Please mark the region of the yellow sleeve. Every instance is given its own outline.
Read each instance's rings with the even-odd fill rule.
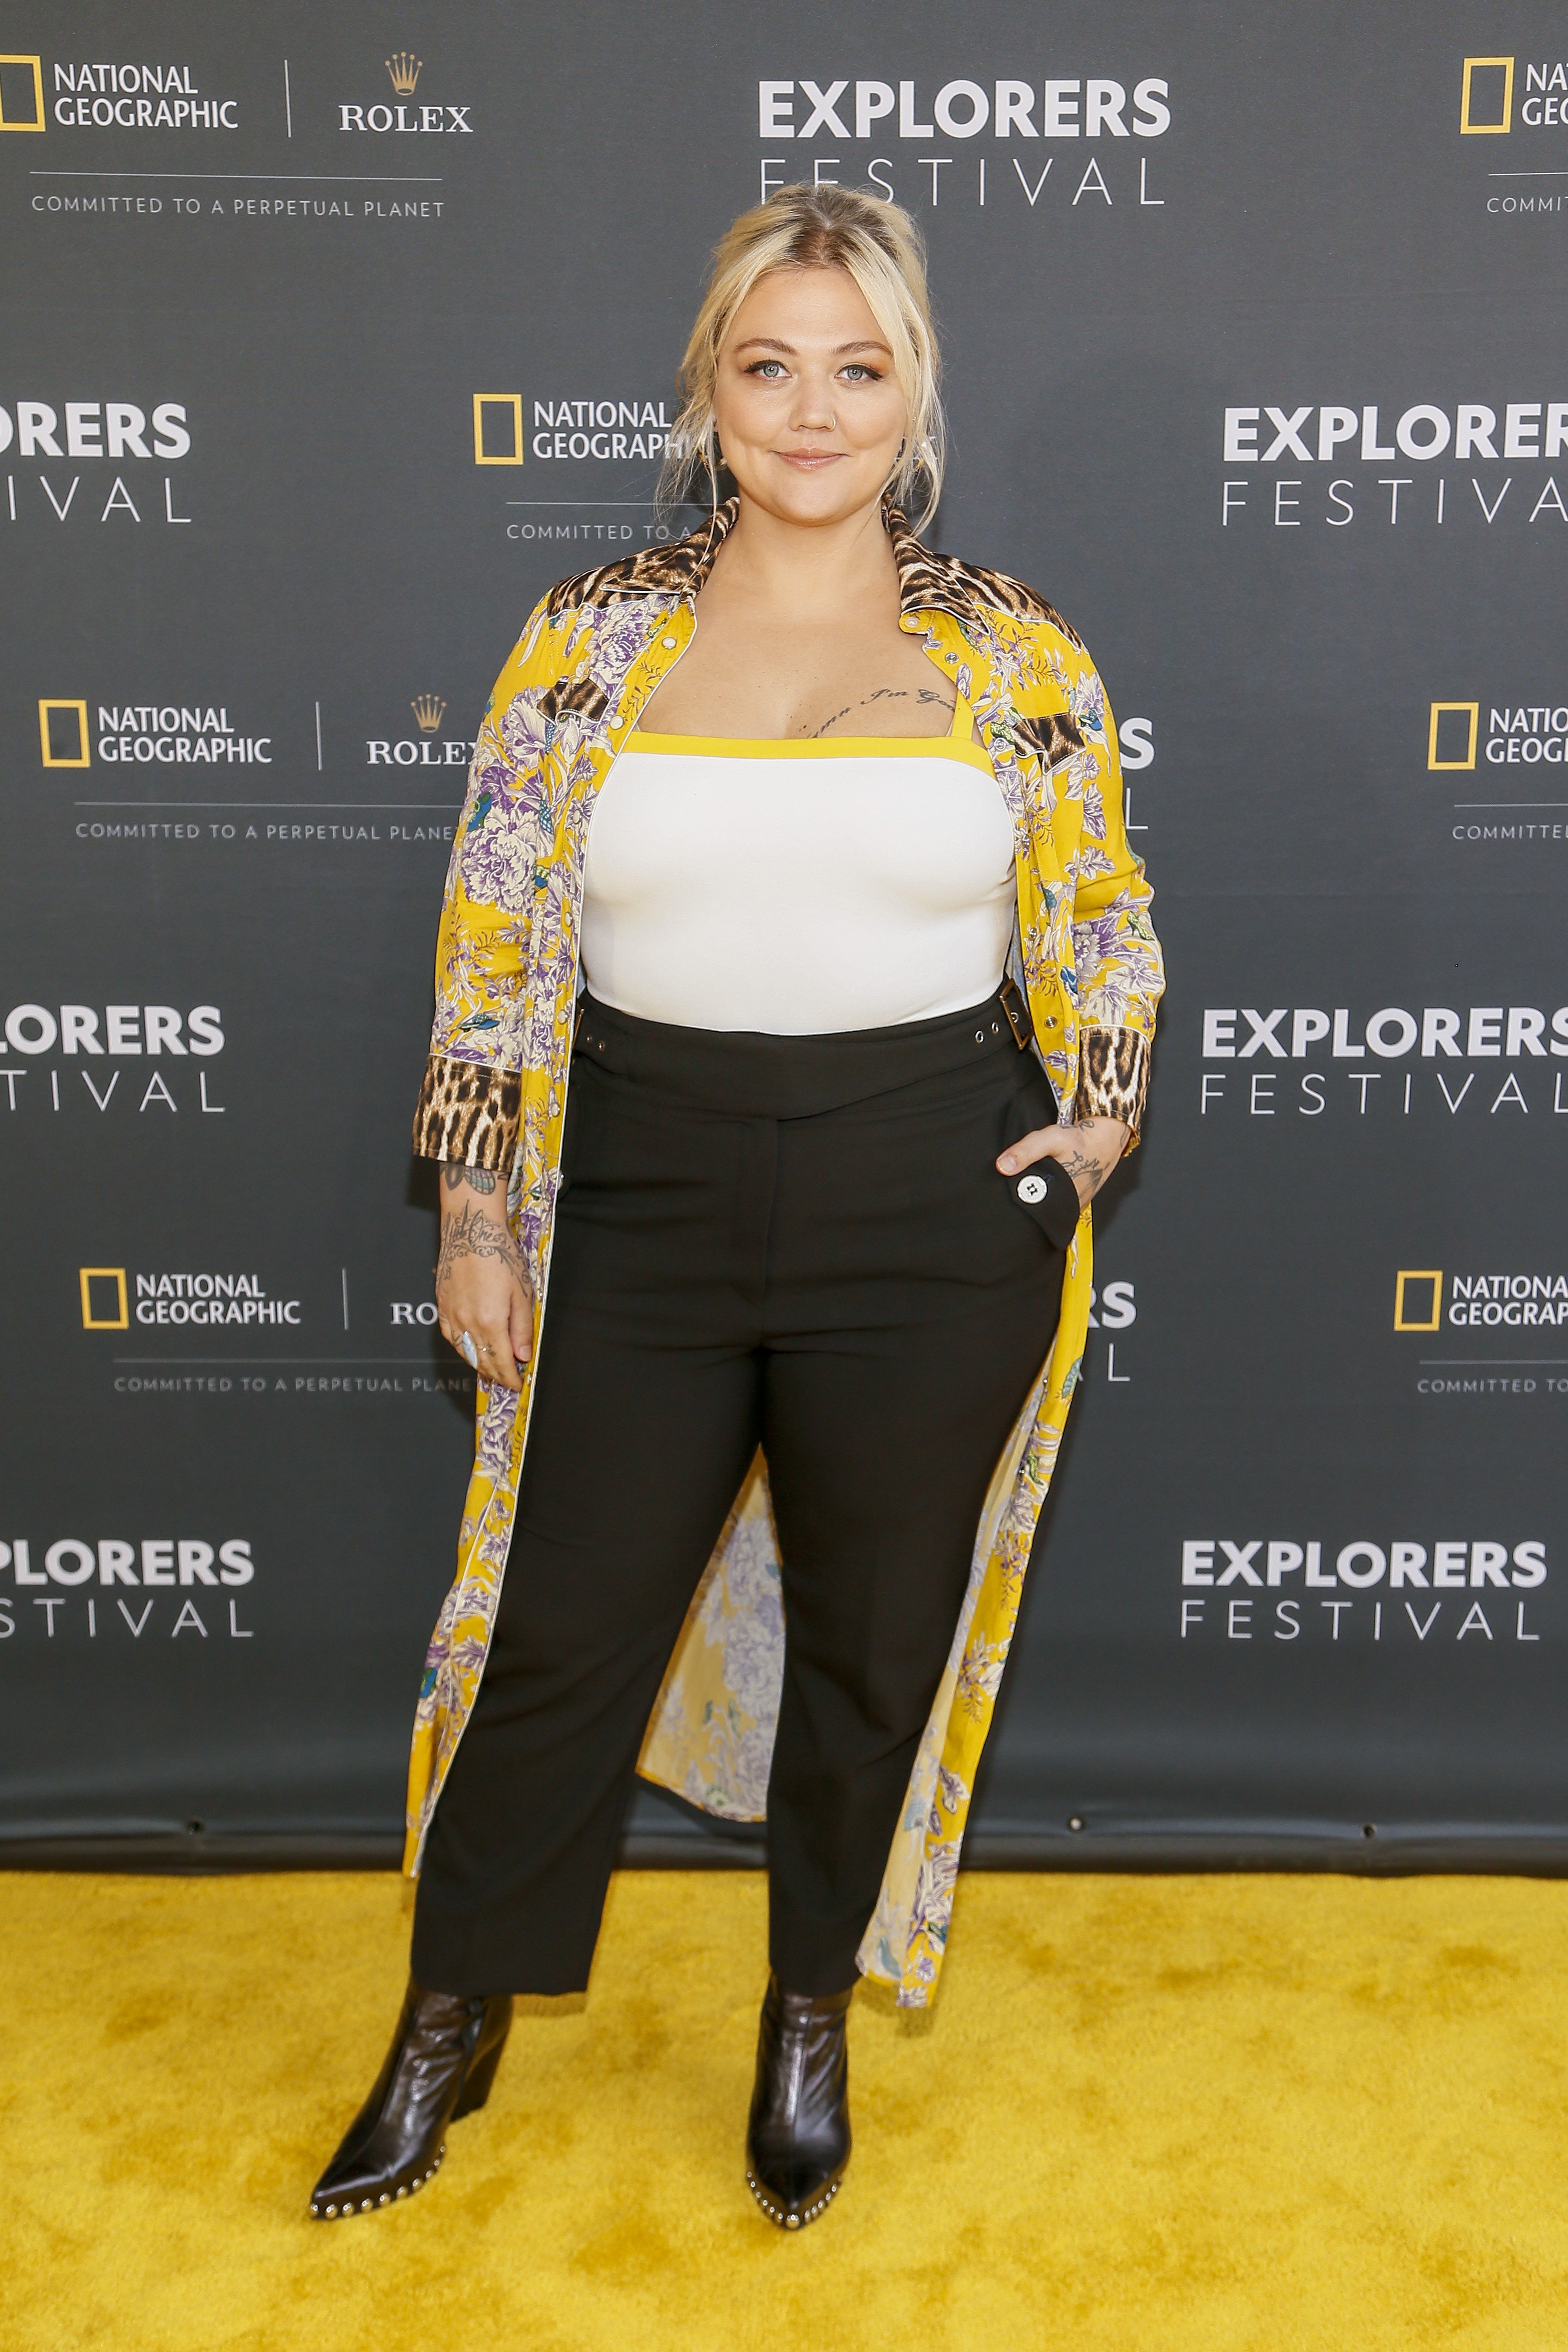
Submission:
[[[536,891],[546,887],[556,824],[544,759],[550,721],[539,707],[555,679],[554,635],[543,602],[535,610],[500,677],[479,729],[449,864],[437,938],[432,1042],[414,1126],[415,1149],[421,1156],[505,1171],[515,1154],[522,1094],[521,1073],[530,1063],[528,964]]]

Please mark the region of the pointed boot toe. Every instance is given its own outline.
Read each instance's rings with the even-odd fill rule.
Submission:
[[[311,2217],[330,2221],[405,2200],[433,2179],[446,2154],[446,2134],[448,2124],[485,2105],[511,2022],[510,1996],[469,1998],[424,1991],[411,1979],[391,2048],[372,2092],[311,2194]]]
[[[852,2148],[847,2100],[847,2021],[852,1991],[816,1997],[790,1993],[772,1976],[763,2005],[746,2149],[748,2184],[763,2213],[777,2226],[795,2231],[820,2217],[838,2193]]]

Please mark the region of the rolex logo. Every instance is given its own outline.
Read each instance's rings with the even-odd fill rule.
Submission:
[[[401,97],[412,96],[416,90],[423,62],[406,50],[396,52],[384,61],[395,92]]]
[[[432,735],[439,726],[447,706],[443,698],[430,694],[425,694],[414,699],[410,705],[421,731]]]

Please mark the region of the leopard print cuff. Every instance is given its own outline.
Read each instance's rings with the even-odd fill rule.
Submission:
[[[516,1150],[521,1112],[521,1079],[518,1073],[489,1068],[433,1053],[428,1059],[414,1124],[414,1146],[418,1156],[509,1172]]]
[[[1148,1087],[1151,1054],[1149,1039],[1141,1032],[1126,1027],[1112,1028],[1087,1026],[1081,1032],[1079,1073],[1074,1108],[1075,1118],[1110,1118],[1121,1120],[1131,1129],[1129,1149],[1137,1139]]]

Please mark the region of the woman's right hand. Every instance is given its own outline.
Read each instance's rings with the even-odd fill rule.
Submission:
[[[525,1262],[507,1220],[504,1181],[495,1171],[447,1162],[442,1169],[440,1254],[435,1280],[441,1332],[461,1355],[460,1336],[466,1332],[475,1344],[479,1379],[517,1391],[521,1389],[521,1370],[531,1356],[532,1342],[532,1296]]]

